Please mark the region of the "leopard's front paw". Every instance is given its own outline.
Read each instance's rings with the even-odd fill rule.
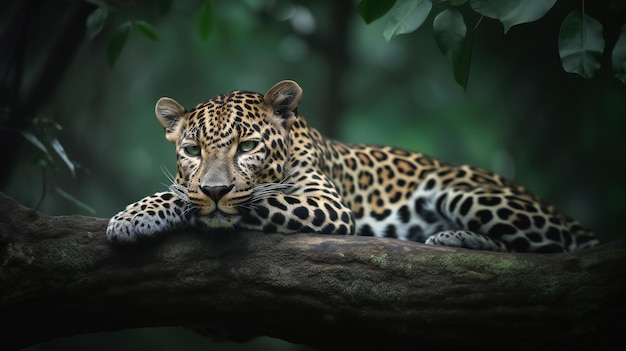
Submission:
[[[151,229],[151,224],[140,217],[131,215],[122,211],[113,217],[109,222],[106,232],[107,238],[111,241],[121,243],[131,243],[137,241],[140,237],[153,235],[157,232]]]
[[[183,226],[188,220],[185,215],[188,212],[183,201],[174,194],[170,192],[163,192],[149,196],[135,203],[131,204],[124,210],[115,215],[109,222],[106,232],[107,238],[111,241],[121,243],[132,243],[142,238],[149,237]]]

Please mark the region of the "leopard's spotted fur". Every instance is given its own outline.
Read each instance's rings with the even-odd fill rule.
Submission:
[[[243,91],[236,91],[210,99],[188,112],[172,99],[163,98],[156,104],[156,116],[165,129],[166,138],[176,146],[178,171],[170,191],[157,193],[130,205],[111,219],[107,232],[109,239],[120,242],[128,242],[186,226],[207,230],[239,228],[269,232],[291,233],[296,232],[338,234],[375,235],[443,245],[502,251],[560,252],[593,246],[599,243],[593,234],[576,221],[560,213],[521,187],[493,173],[474,167],[443,162],[422,154],[389,147],[347,144],[324,138],[296,112],[303,92],[294,81],[282,81],[264,95]]]

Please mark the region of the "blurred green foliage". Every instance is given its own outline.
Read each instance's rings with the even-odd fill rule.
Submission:
[[[139,2],[115,1],[82,3],[8,0],[0,17],[1,123],[3,175],[0,189],[29,207],[38,204],[43,187],[63,189],[46,195],[39,209],[48,214],[91,214],[107,217],[147,194],[166,189],[167,178],[160,167],[175,172],[175,155],[154,115],[154,105],[161,96],[170,96],[189,108],[216,94],[239,88],[263,93],[281,79],[295,79],[305,90],[299,111],[319,130],[342,141],[386,144],[419,151],[454,162],[474,164],[507,175],[595,230],[603,242],[623,237],[621,219],[626,207],[626,147],[622,139],[626,126],[626,89],[613,75],[609,51],[601,56],[602,65],[591,80],[563,72],[557,49],[559,28],[567,14],[580,6],[580,2],[558,2],[540,21],[511,27],[505,35],[499,22],[482,19],[467,3],[456,1],[474,38],[471,64],[466,91],[457,84],[447,57],[439,51],[432,20],[441,9],[428,15],[421,30],[385,41],[385,21],[374,21],[367,26],[352,1],[222,0],[206,1],[194,0]],[[51,170],[42,182],[37,146],[20,136],[37,117],[64,126],[53,135],[62,144],[69,163],[77,165],[74,178],[68,166]],[[613,1],[587,2],[586,13],[604,24],[604,39],[609,46],[616,42],[623,24],[624,10]],[[83,15],[79,24],[83,32],[57,30],[77,12]],[[55,45],[68,45],[69,32],[79,36],[75,50],[55,50]],[[31,4],[25,24],[12,31],[24,4]],[[432,1],[434,7],[448,5]]]
[[[484,18],[498,20],[503,26],[505,34],[514,26],[539,20],[555,5],[556,0],[535,1],[531,0],[504,0],[498,1],[476,0],[459,0],[439,1],[439,10],[434,10],[432,0],[391,0],[377,1],[361,0],[358,6],[359,13],[367,24],[381,18],[385,20],[383,34],[388,41],[400,34],[411,33],[421,27],[432,12],[441,11],[434,16],[433,25],[436,41],[440,49],[452,62],[456,80],[462,87],[466,88],[471,59],[473,36],[468,34],[464,14],[460,11],[468,2],[470,8],[482,16],[478,23]],[[572,10],[561,23],[558,46],[563,68],[566,72],[577,74],[585,78],[592,78],[601,65],[601,59],[605,49],[603,34],[603,24],[585,13],[585,1],[581,1],[579,10]],[[612,65],[616,78],[624,82],[623,76],[626,65],[626,57],[623,53],[626,49],[626,35],[622,26],[622,33],[612,48]],[[608,2],[608,8],[618,5],[615,0]],[[466,14],[469,6],[465,6]],[[622,4],[622,9],[626,6]]]

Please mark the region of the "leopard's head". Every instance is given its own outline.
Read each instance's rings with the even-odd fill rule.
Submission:
[[[195,211],[198,222],[210,228],[231,228],[240,220],[242,212],[249,208],[256,189],[269,183],[278,184],[286,178],[289,130],[297,115],[297,108],[302,96],[302,90],[294,81],[282,81],[270,89],[265,95],[242,91],[236,91],[209,99],[189,111],[172,99],[162,97],[155,106],[156,116],[165,130],[166,139],[176,146],[178,168],[175,188],[186,197]]]

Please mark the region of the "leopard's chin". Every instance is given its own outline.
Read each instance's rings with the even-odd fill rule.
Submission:
[[[204,215],[196,216],[195,219],[196,225],[209,229],[234,229],[238,224],[241,220],[241,215],[231,215],[218,211],[216,211],[209,215]]]

